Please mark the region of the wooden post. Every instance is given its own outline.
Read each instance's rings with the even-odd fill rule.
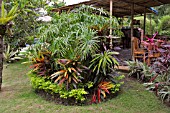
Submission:
[[[3,58],[2,54],[3,56],[3,51],[0,50],[0,54],[1,52],[0,57],[0,71],[1,69],[0,74],[0,92],[2,88],[2,76],[3,62]],[[3,48],[3,38],[0,33],[0,44],[1,47],[0,48],[2,49]],[[1,8],[2,0],[0,0],[0,11],[1,13]],[[1,29],[0,28],[0,30],[1,30]],[[1,57],[2,57],[2,58],[1,59]]]
[[[3,64],[3,36],[0,35],[0,92],[2,89],[2,78]]]
[[[154,34],[153,33],[152,26],[152,16],[151,18],[152,15],[150,13],[150,35]]]
[[[110,49],[114,48],[113,47],[112,40],[112,18],[113,6],[113,2],[114,1],[110,0],[110,34],[109,32],[110,36],[109,35],[110,39]]]
[[[134,12],[134,4],[131,4],[131,52],[132,60],[134,60],[133,49],[133,26]]]
[[[144,27],[143,25],[144,32],[144,36],[145,36],[146,30],[146,6],[144,9],[144,25],[143,23]]]

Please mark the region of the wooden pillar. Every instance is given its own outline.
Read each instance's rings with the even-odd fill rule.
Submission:
[[[3,64],[3,36],[0,35],[0,92],[2,89],[2,78]]]
[[[150,13],[149,17],[150,15],[150,35],[154,34],[153,33],[152,26],[152,15]]]
[[[146,30],[146,6],[144,9],[144,22],[143,26],[144,24],[143,28],[144,32],[144,36],[145,36]]]
[[[110,39],[110,49],[114,48],[113,47],[112,40],[112,18],[113,6],[113,2],[114,1],[110,0],[110,34],[109,32],[110,36],[109,35]]]
[[[131,52],[132,60],[134,60],[133,49],[133,26],[134,12],[134,4],[132,2],[131,7]]]

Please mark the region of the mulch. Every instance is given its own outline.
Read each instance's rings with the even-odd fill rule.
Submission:
[[[91,95],[89,94],[85,96],[86,100],[82,102],[79,101],[79,102],[74,99],[75,98],[71,98],[63,99],[65,98],[60,98],[60,95],[58,94],[54,94],[47,92],[43,90],[35,89],[35,93],[47,101],[54,102],[56,104],[68,106],[83,106],[90,105],[92,104],[91,101],[93,95],[91,93]],[[105,102],[111,99],[116,97],[120,92],[117,93],[113,94],[111,94],[107,95],[107,99],[101,101],[104,102]],[[98,103],[93,103],[93,104],[97,104]]]

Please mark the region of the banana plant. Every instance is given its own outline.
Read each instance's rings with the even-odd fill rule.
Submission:
[[[11,10],[7,13],[7,11],[6,11],[4,2],[2,1],[1,5],[1,9],[0,22],[0,90],[1,92],[2,78],[3,63],[3,37],[5,34],[7,28],[9,28],[8,25],[8,23],[14,19],[17,15],[16,13],[17,11],[18,5],[13,6]]]

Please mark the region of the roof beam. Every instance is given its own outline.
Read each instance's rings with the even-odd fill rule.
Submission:
[[[130,13],[132,11],[130,9],[119,7],[113,6],[113,9],[120,9]],[[141,12],[134,11],[135,16],[137,14],[141,14]],[[105,8],[103,9],[107,9],[105,10],[109,11],[109,8],[107,7],[102,6],[100,6]],[[119,12],[125,15],[129,15],[127,14],[129,13]],[[116,10],[113,10],[114,15],[115,14],[114,11]],[[118,12],[120,11],[116,12],[116,13],[120,13]]]
[[[116,16],[119,15],[123,15],[125,16],[130,15],[131,9],[132,8],[130,8],[133,3],[134,7],[135,10],[134,11],[135,16],[137,14],[142,14],[145,8],[146,8],[146,12],[148,13],[152,13],[152,11],[147,7],[159,5],[161,4],[155,1],[159,1],[162,1],[160,0],[153,1],[155,0],[134,0],[136,1],[132,0],[133,1],[129,0],[112,0],[113,4],[113,11],[114,15]],[[90,0],[88,1],[82,2],[80,3],[67,6],[62,7],[57,9],[53,9],[52,11],[57,11],[61,12],[65,10],[65,11],[70,10],[74,8],[76,8],[82,5],[83,4],[87,5],[91,5],[95,7],[102,7],[108,11],[109,11],[109,1],[111,0]],[[115,15],[116,14],[117,12],[117,15]],[[155,4],[152,4],[153,3]]]
[[[94,1],[87,1],[76,4],[71,5],[62,7],[59,9],[63,10],[66,9],[70,7],[74,7],[73,8],[77,6],[84,5],[82,4],[89,5],[97,3],[96,2],[96,0],[92,0]]]
[[[129,10],[130,12],[130,9],[122,7],[118,7],[113,5],[113,8],[121,9],[125,10]],[[101,4],[100,3],[100,7],[105,7],[106,10],[107,8],[105,5]]]
[[[164,3],[159,0],[152,0],[155,1],[163,5]]]
[[[137,5],[138,6],[145,7],[143,8],[147,7],[136,3],[125,0],[114,0],[118,2],[120,1],[124,3]],[[148,6],[147,8],[149,8]]]

